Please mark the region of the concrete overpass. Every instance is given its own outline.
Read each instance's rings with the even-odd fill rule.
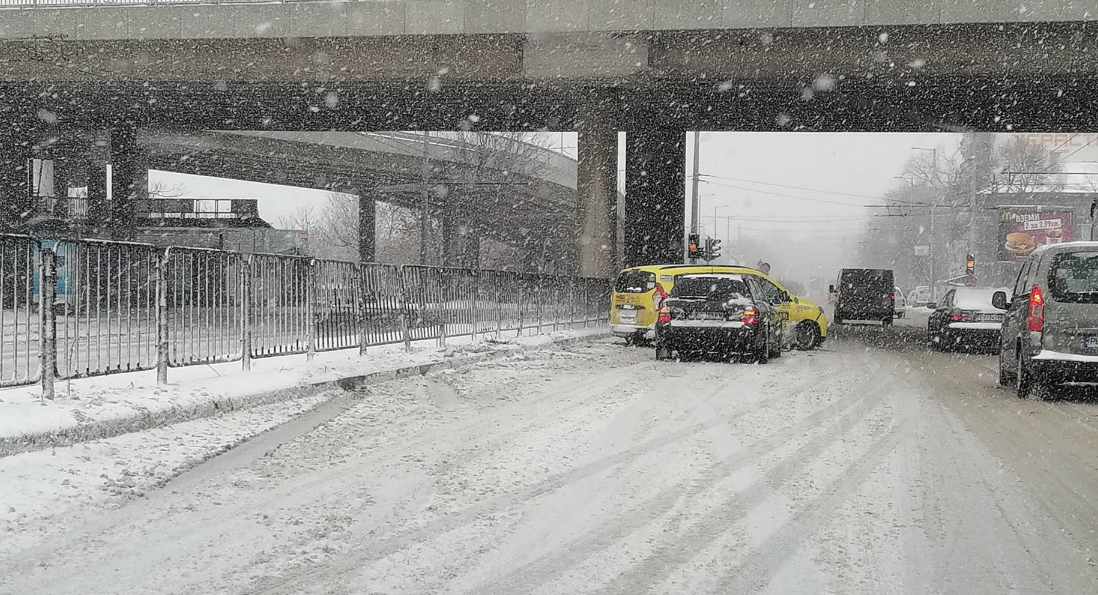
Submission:
[[[137,138],[145,168],[357,194],[362,212],[373,213],[375,200],[416,210],[421,208],[422,135],[398,133],[303,132],[171,132],[147,131]],[[431,185],[446,191],[432,191],[429,215],[442,224],[446,262],[460,263],[459,229],[476,238],[484,236],[516,246],[552,246],[555,251],[571,252],[571,236],[576,207],[576,161],[544,147],[505,139],[493,145],[472,145],[468,139],[432,136],[428,145]],[[373,260],[373,245],[367,242],[360,246],[360,257],[365,261]],[[372,230],[375,222],[370,217],[360,222]]]
[[[80,9],[11,9],[0,18],[0,117],[13,122],[8,162],[16,164],[28,153],[48,151],[58,130],[113,130],[110,151],[124,164],[135,149],[133,129],[196,130],[449,130],[465,127],[486,130],[576,130],[580,132],[579,195],[575,233],[581,272],[605,274],[613,269],[614,192],[616,132],[627,131],[627,190],[624,253],[628,263],[680,260],[683,223],[684,132],[688,130],[911,131],[971,129],[994,131],[1078,132],[1098,130],[1098,36],[1093,35],[1096,1],[986,2],[939,0],[929,2],[808,0],[545,0],[404,1],[382,2],[121,6]],[[135,185],[116,178],[119,197]]]

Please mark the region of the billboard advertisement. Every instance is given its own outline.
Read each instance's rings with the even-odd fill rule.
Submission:
[[[1001,212],[999,240],[998,261],[1021,262],[1039,246],[1072,241],[1073,235],[1071,212],[1059,210],[1031,210],[1009,209]]]

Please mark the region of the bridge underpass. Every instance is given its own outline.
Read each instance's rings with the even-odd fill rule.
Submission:
[[[579,269],[588,274],[608,274],[616,267],[611,258],[615,217],[625,218],[625,264],[678,261],[682,258],[684,139],[687,130],[892,131],[972,130],[1069,132],[1097,130],[1098,45],[1083,14],[1073,22],[937,24],[878,27],[797,27],[651,32],[453,35],[270,39],[208,39],[200,49],[173,39],[100,38],[93,40],[11,40],[0,45],[0,102],[13,126],[8,161],[46,149],[59,131],[108,129],[345,131],[392,130],[572,130],[580,132],[579,199],[572,242],[580,248]],[[615,173],[607,169],[612,135],[627,132],[627,195],[624,213],[617,212],[611,189]],[[135,184],[116,178],[116,197]]]

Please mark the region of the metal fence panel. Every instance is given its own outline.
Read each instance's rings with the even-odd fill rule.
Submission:
[[[245,297],[242,284],[247,264],[245,255],[215,250],[173,247],[168,250],[165,263],[165,289],[169,363],[173,366],[235,361],[242,357],[242,332],[244,321]]]
[[[359,264],[364,288],[363,324],[368,346],[396,343],[404,339],[401,327],[401,320],[405,313],[405,301],[403,295],[403,281],[400,267],[373,263]]]
[[[253,254],[249,271],[250,276],[248,321],[251,333],[250,356],[255,357],[305,353],[310,351],[313,326],[311,312],[311,282],[313,264],[312,259],[305,257]]]
[[[41,286],[39,255],[41,248],[39,242],[28,237],[16,236],[0,236],[0,306],[2,313],[0,332],[0,386],[10,386],[34,383],[40,379],[41,311],[37,304]]]
[[[56,305],[57,373],[59,378],[78,378],[110,373],[153,369],[156,364],[157,335],[156,306],[156,276],[161,251],[152,245],[92,240],[43,242],[56,253]]]
[[[325,261],[317,260],[314,265],[313,320],[316,345],[316,350],[331,350],[355,347],[360,345],[360,316],[364,309],[364,287],[361,268],[353,262]]]

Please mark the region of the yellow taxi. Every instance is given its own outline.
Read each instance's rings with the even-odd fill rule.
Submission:
[[[787,324],[785,336],[792,337],[793,346],[802,349],[813,349],[822,344],[827,336],[827,320],[821,308],[805,298],[795,296],[763,272],[753,268],[731,265],[709,265],[674,264],[638,266],[622,270],[614,284],[610,315],[611,333],[626,339],[627,343],[636,343],[653,339],[660,305],[673,288],[677,275],[693,273],[719,273],[748,274],[758,277],[769,301],[777,307]]]

